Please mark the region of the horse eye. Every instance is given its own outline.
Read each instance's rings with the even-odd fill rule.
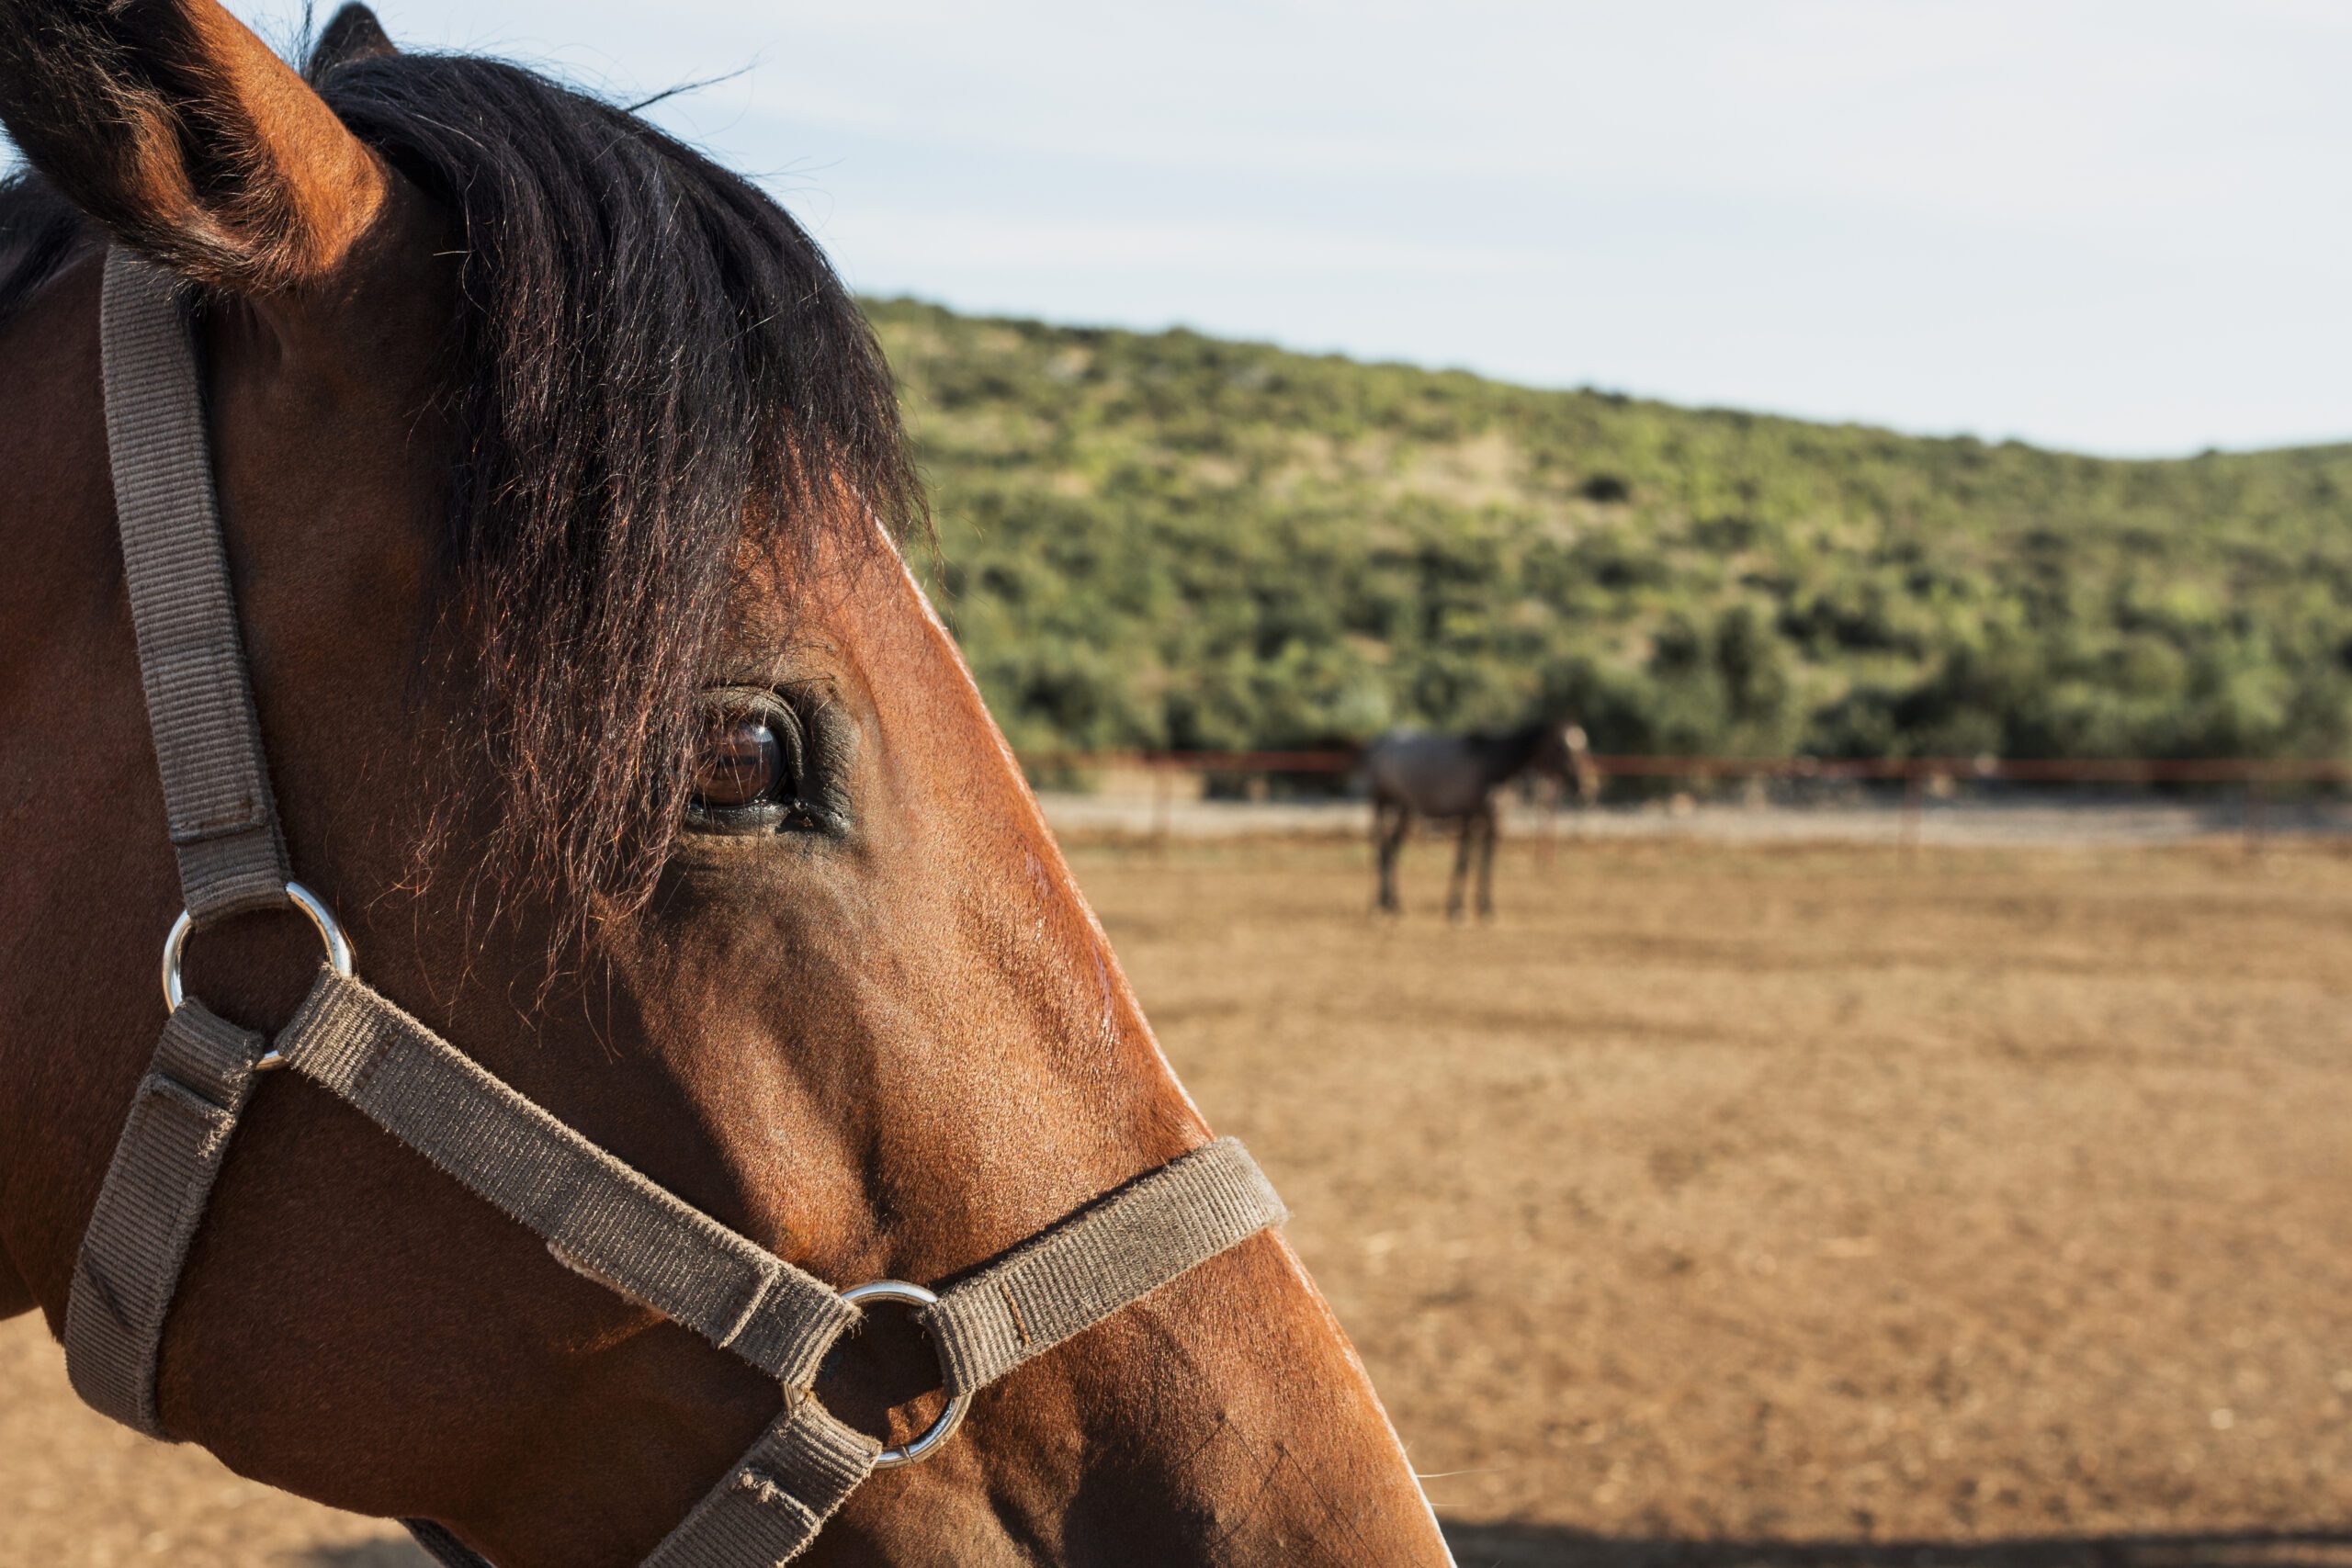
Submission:
[[[749,806],[775,794],[785,778],[785,749],[770,721],[758,716],[743,716],[721,721],[705,741],[695,763],[692,786],[696,807],[724,810]]]

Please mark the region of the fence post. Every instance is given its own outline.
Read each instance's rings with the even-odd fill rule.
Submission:
[[[1153,759],[1150,771],[1153,782],[1152,843],[1157,855],[1165,856],[1170,838],[1172,809],[1171,762],[1164,757]]]
[[[1923,813],[1924,778],[1916,761],[1906,761],[1904,772],[1905,786],[1900,839],[1906,861],[1915,858],[1918,849],[1921,823]]]

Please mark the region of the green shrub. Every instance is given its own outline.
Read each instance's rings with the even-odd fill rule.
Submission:
[[[1591,391],[1532,391],[1472,377],[1299,355],[1185,333],[1142,334],[963,318],[908,300],[870,306],[899,377],[941,530],[929,583],[1015,745],[1030,750],[1145,747],[1285,748],[1363,739],[1392,724],[1503,725],[1543,712],[1578,715],[1602,750],[1778,755],[2345,756],[2352,746],[2352,446],[2135,463],[1661,404]]]

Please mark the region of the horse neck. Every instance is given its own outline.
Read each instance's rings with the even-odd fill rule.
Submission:
[[[1534,764],[1546,733],[1546,726],[1532,725],[1491,737],[1480,737],[1475,743],[1488,789],[1501,786],[1527,772]]]

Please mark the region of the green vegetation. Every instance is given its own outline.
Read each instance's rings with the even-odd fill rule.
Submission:
[[[2134,463],[1648,402],[1603,393],[1534,391],[1456,374],[1310,356],[1180,333],[1151,335],[967,318],[910,301],[870,307],[905,390],[941,528],[932,586],[1015,745],[1026,749],[1306,747],[1366,737],[1394,723],[1506,724],[1544,710],[1579,714],[1603,750],[1838,755],[2344,756],[2352,751],[2352,446]]]

